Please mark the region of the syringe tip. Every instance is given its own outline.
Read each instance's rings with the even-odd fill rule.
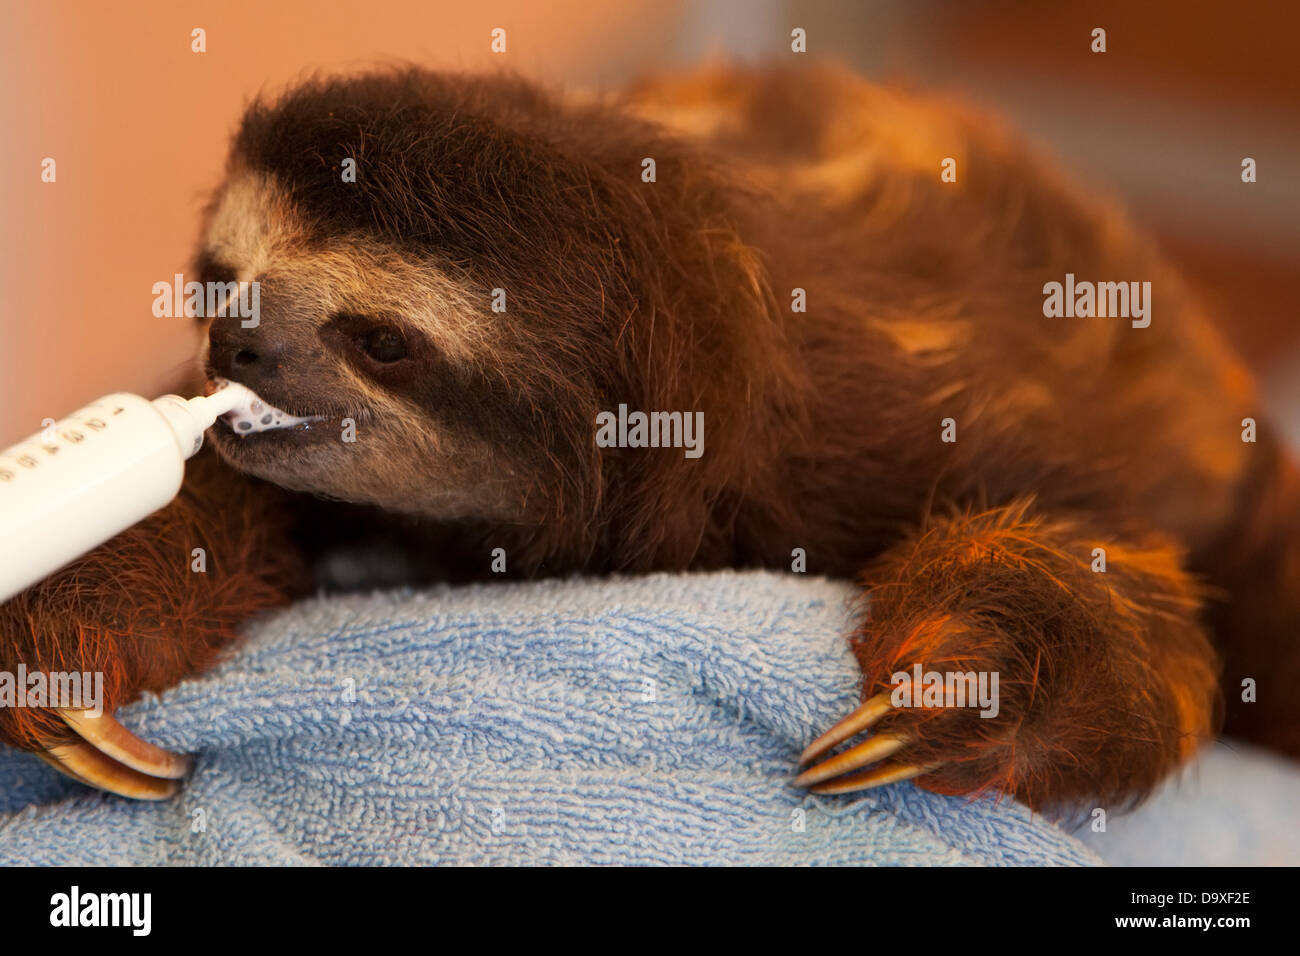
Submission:
[[[207,415],[211,416],[212,421],[255,398],[255,393],[241,384],[224,380],[218,380],[218,389],[210,395],[190,399],[191,403],[199,403]]]

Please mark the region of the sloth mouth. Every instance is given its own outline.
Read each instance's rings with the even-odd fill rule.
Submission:
[[[243,396],[241,402],[230,411],[220,417],[219,421],[226,425],[230,433],[241,438],[274,431],[309,431],[325,422],[327,417],[320,415],[296,415],[274,405],[240,383],[233,383],[242,386]],[[209,378],[205,391],[210,394],[228,384],[227,379]]]

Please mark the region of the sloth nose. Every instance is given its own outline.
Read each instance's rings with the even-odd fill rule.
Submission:
[[[241,317],[225,316],[214,319],[209,329],[209,364],[218,375],[243,384],[255,390],[258,382],[266,379],[273,374],[280,363],[283,346],[263,335],[260,328],[243,329]]]

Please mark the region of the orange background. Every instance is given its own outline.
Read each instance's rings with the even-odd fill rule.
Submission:
[[[395,58],[469,68],[499,65],[502,59],[531,74],[596,82],[640,45],[656,50],[653,11],[672,8],[659,1],[625,0],[593,19],[589,2],[426,3],[228,2],[4,2],[0,4],[0,66],[4,74],[0,178],[4,224],[0,247],[0,443],[8,444],[106,391],[129,390],[152,395],[193,355],[197,338],[192,322],[153,318],[151,285],[187,268],[201,208],[223,169],[227,139],[247,100],[261,88],[276,88],[311,68],[348,70]],[[498,25],[508,29],[507,57],[489,53],[490,30]],[[57,183],[40,182],[41,160],[48,155],[57,162]],[[207,30],[207,53],[191,53],[191,29]]]
[[[1125,196],[1212,301],[1234,340],[1263,374],[1275,407],[1300,409],[1300,348],[1293,272],[1300,259],[1299,5],[1242,0],[1229,6],[1196,2],[954,3],[901,0],[787,3],[780,0],[516,0],[512,2],[177,2],[170,0],[116,3],[3,0],[0,4],[0,125],[5,137],[0,156],[0,447],[101,394],[123,388],[152,396],[194,354],[196,332],[185,320],[153,318],[151,285],[187,267],[202,204],[221,174],[227,137],[249,97],[314,69],[349,69],[394,59],[468,69],[506,65],[544,79],[582,84],[615,83],[649,67],[690,63],[711,52],[788,56],[791,25],[808,29],[810,55],[848,60],[869,75],[949,88],[1008,112],[1030,133],[1055,145],[1070,166]],[[1240,156],[1259,160],[1261,183],[1249,188],[1239,183]],[[1088,33],[1096,24],[1108,28],[1110,53],[1090,55]],[[490,29],[508,29],[509,53],[489,53]],[[40,182],[40,163],[46,155],[57,160],[58,183]],[[190,30],[199,25],[207,30],[207,53],[192,54]]]

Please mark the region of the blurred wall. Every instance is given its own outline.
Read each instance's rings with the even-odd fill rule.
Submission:
[[[318,0],[225,0],[221,2],[0,0],[0,128],[5,131],[0,164],[0,448],[39,429],[42,417],[59,417],[103,393],[123,389],[155,394],[197,347],[193,322],[153,318],[151,285],[185,269],[197,238],[197,216],[223,168],[227,138],[248,99],[262,88],[274,89],[310,69],[349,69],[395,59],[470,69],[508,65],[534,76],[598,84],[660,59],[680,24],[680,4],[661,0],[620,0],[614,5],[575,0],[440,3],[414,0],[331,3]],[[490,53],[490,31],[498,25],[507,29],[507,55]],[[205,28],[207,53],[191,53],[191,29]],[[57,183],[41,182],[42,158],[56,159]]]
[[[468,69],[506,65],[546,79],[581,84],[614,83],[652,66],[686,65],[708,55],[788,56],[791,26],[808,30],[810,56],[845,60],[873,77],[944,89],[1010,114],[1029,134],[1053,147],[1086,181],[1119,192],[1208,298],[1233,341],[1260,370],[1276,406],[1300,410],[1300,316],[1293,287],[1300,245],[1300,4],[1273,0],[1184,0],[1035,2],[1031,0],[496,0],[454,3],[384,0],[347,4],[278,0],[78,2],[0,2],[0,122],[6,133],[0,163],[0,444],[7,444],[107,390],[154,392],[194,353],[196,332],[183,320],[154,319],[150,286],[184,268],[195,240],[198,211],[220,174],[227,137],[247,99],[262,88],[276,88],[311,68],[347,69],[392,59]],[[506,56],[489,53],[489,32],[496,25],[509,30]],[[1241,157],[1258,160],[1259,183],[1240,183]],[[40,182],[40,161],[47,155],[57,160],[58,183]],[[1108,53],[1090,53],[1090,31],[1107,29]],[[207,53],[190,52],[190,30],[207,30]]]

